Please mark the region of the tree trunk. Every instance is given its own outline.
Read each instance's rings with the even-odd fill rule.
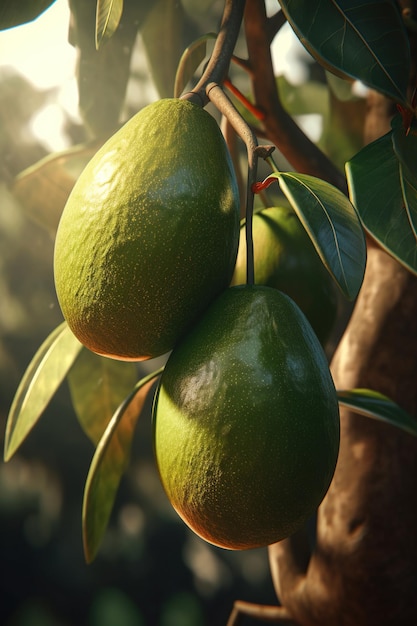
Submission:
[[[270,546],[271,569],[280,601],[302,626],[414,626],[417,622],[417,454],[417,439],[393,427],[342,409],[341,414],[341,448],[334,480],[318,512],[316,544],[310,561],[299,557],[299,536]],[[413,415],[417,415],[417,280],[380,248],[370,245],[365,280],[352,317],[333,359],[332,371],[337,389],[367,387],[384,393]]]
[[[306,553],[304,537],[298,535],[269,548],[272,576],[280,601],[301,626],[416,626],[417,617],[417,439],[396,428],[343,409],[341,413],[341,448],[334,479],[318,513],[315,546],[311,557]],[[385,394],[417,418],[417,279],[377,245],[368,240],[368,259],[364,282],[348,326],[332,360],[331,369],[337,389],[369,388]],[[379,93],[369,92],[364,142],[369,143],[390,130],[390,120],[395,111],[394,105]]]
[[[283,610],[276,613],[276,622],[291,619],[300,626],[416,626],[417,617],[417,438],[389,425],[342,409],[341,414],[341,448],[335,475],[329,490],[318,511],[316,534],[312,554],[305,531],[269,547],[272,578]],[[331,367],[337,389],[369,388],[385,394],[417,418],[417,279],[377,245],[369,240],[367,268],[363,285],[349,322],[332,360]],[[281,121],[282,113],[274,104],[278,97],[274,90],[274,76],[267,62],[256,63],[267,54],[268,28],[262,1],[252,0],[246,7],[246,30],[250,63],[259,70],[253,73],[253,88],[257,103],[265,112],[266,137],[278,145],[295,169],[313,174],[317,163],[313,157],[301,160],[298,153],[306,153],[293,135],[290,142],[281,141],[281,134],[292,129]],[[396,110],[393,103],[380,94],[369,92],[364,130],[364,144],[373,141],[390,130],[390,121]],[[330,169],[319,162],[319,176],[344,189]],[[401,0],[400,5],[417,14],[417,2]],[[413,61],[415,57],[415,34],[409,33]],[[409,88],[414,90],[416,70],[413,63]],[[287,142],[293,147],[287,153]]]

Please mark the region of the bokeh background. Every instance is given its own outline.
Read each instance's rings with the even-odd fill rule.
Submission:
[[[110,524],[97,559],[88,566],[84,560],[81,531],[81,510],[84,485],[94,449],[76,420],[65,381],[40,421],[18,452],[8,463],[0,462],[0,625],[5,626],[218,626],[225,624],[235,599],[272,604],[276,601],[269,574],[266,550],[232,553],[209,546],[190,532],[174,513],[162,491],[155,469],[151,441],[149,401],[142,414],[135,436],[131,461],[118,493]],[[64,176],[52,194],[48,174],[34,184],[29,177],[16,186],[16,176],[49,154],[68,149],[87,140],[79,115],[74,49],[68,42],[69,12],[66,0],[59,0],[33,23],[0,32],[0,442],[3,446],[7,415],[21,377],[40,344],[62,320],[55,296],[52,271],[53,230],[39,212],[39,204],[30,200],[42,193],[53,224],[57,217],[47,199],[65,193],[68,182]],[[140,39],[136,43],[126,101],[126,115],[158,97],[150,76]],[[282,62],[297,63],[299,48],[288,47],[290,58],[281,55]],[[211,20],[215,28],[217,15],[214,6]]]

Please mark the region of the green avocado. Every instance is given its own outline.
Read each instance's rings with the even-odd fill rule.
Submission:
[[[325,494],[333,477],[339,449],[339,412],[337,396],[324,352],[309,323],[295,302],[278,290],[260,285],[240,285],[224,291],[171,354],[162,374],[154,405],[154,449],[162,484],[173,507],[192,530],[211,544],[230,549],[246,549],[269,545],[291,535],[301,527],[317,508]]]
[[[236,179],[228,150],[217,122],[208,112],[190,101],[178,99],[162,99],[145,107],[104,144],[88,164],[75,185],[65,207],[57,231],[54,256],[54,272],[57,296],[64,316],[71,330],[82,343],[94,352],[121,360],[145,360],[168,352],[208,305],[230,282],[236,259],[239,237],[239,201]]]
[[[280,206],[263,209],[253,215],[253,236],[255,283],[269,286],[284,292],[296,302],[306,316],[323,345],[328,338],[336,320],[337,312],[337,299],[335,282],[324,266],[303,226],[295,213],[290,207]],[[234,285],[246,283],[246,253],[245,226],[243,222],[241,229],[239,249],[234,274],[230,284]]]

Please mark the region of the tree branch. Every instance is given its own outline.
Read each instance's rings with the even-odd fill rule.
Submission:
[[[283,107],[278,95],[270,51],[270,30],[266,13],[264,0],[252,0],[246,4],[245,13],[245,27],[249,58],[249,62],[253,69],[252,86],[256,106],[265,112],[263,125],[269,140],[275,144],[285,157],[297,171],[316,176],[327,181],[346,193],[347,187],[345,176],[339,170],[314,143],[310,141]]]
[[[245,616],[252,617],[261,621],[270,623],[279,624],[286,626],[297,626],[297,624],[292,618],[290,613],[284,607],[256,604],[240,601],[236,601],[227,623],[227,626],[240,626],[242,623],[242,617]]]
[[[267,23],[268,40],[269,44],[271,44],[276,35],[281,28],[287,21],[285,15],[282,10],[278,10],[275,14],[268,18]]]
[[[181,98],[190,100],[203,107],[209,102],[207,91],[207,85],[211,83],[222,84],[228,73],[231,60],[242,22],[245,4],[245,0],[226,0],[221,25],[214,47],[211,57],[198,83],[192,91],[182,95]]]
[[[265,158],[273,151],[273,146],[258,146],[258,144],[256,136],[219,85],[215,83],[209,83],[206,88],[207,96],[216,107],[227,119],[236,132],[245,144],[247,150],[248,164],[248,171],[246,189],[246,222],[245,226],[246,234],[247,256],[247,284],[254,284],[254,268],[253,247],[252,220],[254,200],[253,185],[256,181],[258,157]]]

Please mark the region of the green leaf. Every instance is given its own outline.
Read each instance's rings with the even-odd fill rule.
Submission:
[[[405,130],[403,120],[401,114],[396,114],[391,121],[393,149],[399,161],[408,169],[412,177],[417,178],[417,138],[415,124],[412,124],[409,129]]]
[[[199,65],[205,59],[207,52],[207,41],[217,38],[215,33],[208,33],[199,38],[186,48],[181,57],[178,66],[175,78],[174,91],[174,97],[179,98],[187,84],[192,78]]]
[[[343,172],[344,170],[346,161],[353,157],[364,145],[364,122],[366,118],[366,110],[367,104],[365,99],[359,98],[349,97],[347,91],[343,93],[340,87],[336,97],[332,85],[329,91],[329,115],[323,119],[323,131],[318,144],[333,163]],[[343,84],[348,85],[347,81],[343,81],[333,76],[332,84],[338,79],[339,85]]]
[[[118,408],[111,419],[98,445],[91,464],[85,487],[83,505],[83,539],[85,556],[88,563],[93,561],[97,553],[107,526],[118,487],[129,460],[131,445],[136,424],[148,392],[153,384],[155,378],[161,374],[163,367],[140,380]]]
[[[399,159],[393,147],[392,131],[366,146],[345,165],[350,194],[364,227],[383,248],[413,273],[417,275],[417,242],[415,232],[415,223],[417,208],[417,197],[414,180],[408,179],[408,170]]]
[[[348,408],[362,415],[380,420],[386,422],[411,434],[417,437],[417,420],[415,419],[390,399],[381,393],[367,389],[353,389],[351,390],[338,390],[337,393],[339,404]]]
[[[346,297],[352,300],[358,295],[363,279],[366,262],[366,246],[364,233],[354,207],[343,193],[328,183],[315,177],[303,174],[275,172],[266,178],[263,184],[267,183],[274,179],[278,179],[280,187],[298,216],[309,235],[322,261],[335,280]]]
[[[327,84],[334,95],[338,100],[344,102],[348,101],[357,100],[361,98],[353,92],[354,83],[350,80],[340,77],[331,72],[327,71],[326,70],[325,75]]]
[[[404,202],[404,207],[406,211],[409,224],[414,237],[417,243],[417,188],[416,186],[417,182],[415,179],[411,179],[408,168],[406,168],[400,163],[399,168],[400,181]]]
[[[76,46],[78,54],[77,77],[79,96],[79,109],[86,127],[90,134],[94,137],[106,138],[117,130],[123,105],[125,101],[126,90],[131,70],[131,59],[139,28],[151,4],[151,0],[131,1],[125,0],[119,26],[110,39],[97,50],[95,38],[96,28],[96,3],[84,0],[69,0],[71,15],[69,39],[72,45]]]
[[[82,349],[82,345],[71,332],[64,321],[48,336],[35,355],[28,367],[19,385],[10,409],[6,428],[4,457],[7,462],[13,455],[26,438],[39,419],[70,369]]]
[[[155,86],[161,98],[173,96],[175,80],[178,64],[185,47],[184,39],[186,30],[187,20],[182,4],[176,0],[155,0],[141,28],[141,35],[152,76]]]
[[[90,144],[75,146],[65,151],[49,155],[23,171],[14,179],[11,188],[13,194],[19,201],[26,214],[34,221],[46,229],[54,236],[64,207],[71,191],[77,179],[87,163],[98,149],[102,142],[95,142]]]
[[[400,182],[404,201],[404,205],[407,212],[408,219],[415,238],[417,239],[417,137],[415,133],[415,127],[405,130],[401,116],[397,114],[392,121],[392,136],[393,148],[399,162],[399,168]]]
[[[27,23],[35,19],[53,4],[56,0],[2,0],[0,6],[0,31]]]
[[[289,22],[302,43],[312,55],[322,66],[340,76],[358,79],[370,87],[387,95],[396,101],[405,103],[407,99],[407,88],[410,66],[410,52],[407,34],[398,8],[394,0],[318,0],[312,1],[288,0],[280,0],[281,6]]]
[[[118,27],[123,11],[123,0],[97,0],[96,13],[96,20],[95,39],[96,49],[98,50],[101,44],[107,40],[110,39]]]
[[[89,350],[84,350],[68,375],[68,380],[72,403],[81,426],[94,445],[98,444],[114,412],[135,384],[137,380],[137,368],[135,363],[118,361],[95,354]]]
[[[285,76],[279,76],[276,80],[276,82],[282,104],[289,113],[294,116],[301,115],[318,114],[324,117],[328,115],[329,111],[329,91],[326,85],[318,81],[307,81],[299,85],[295,85],[289,82]]]

